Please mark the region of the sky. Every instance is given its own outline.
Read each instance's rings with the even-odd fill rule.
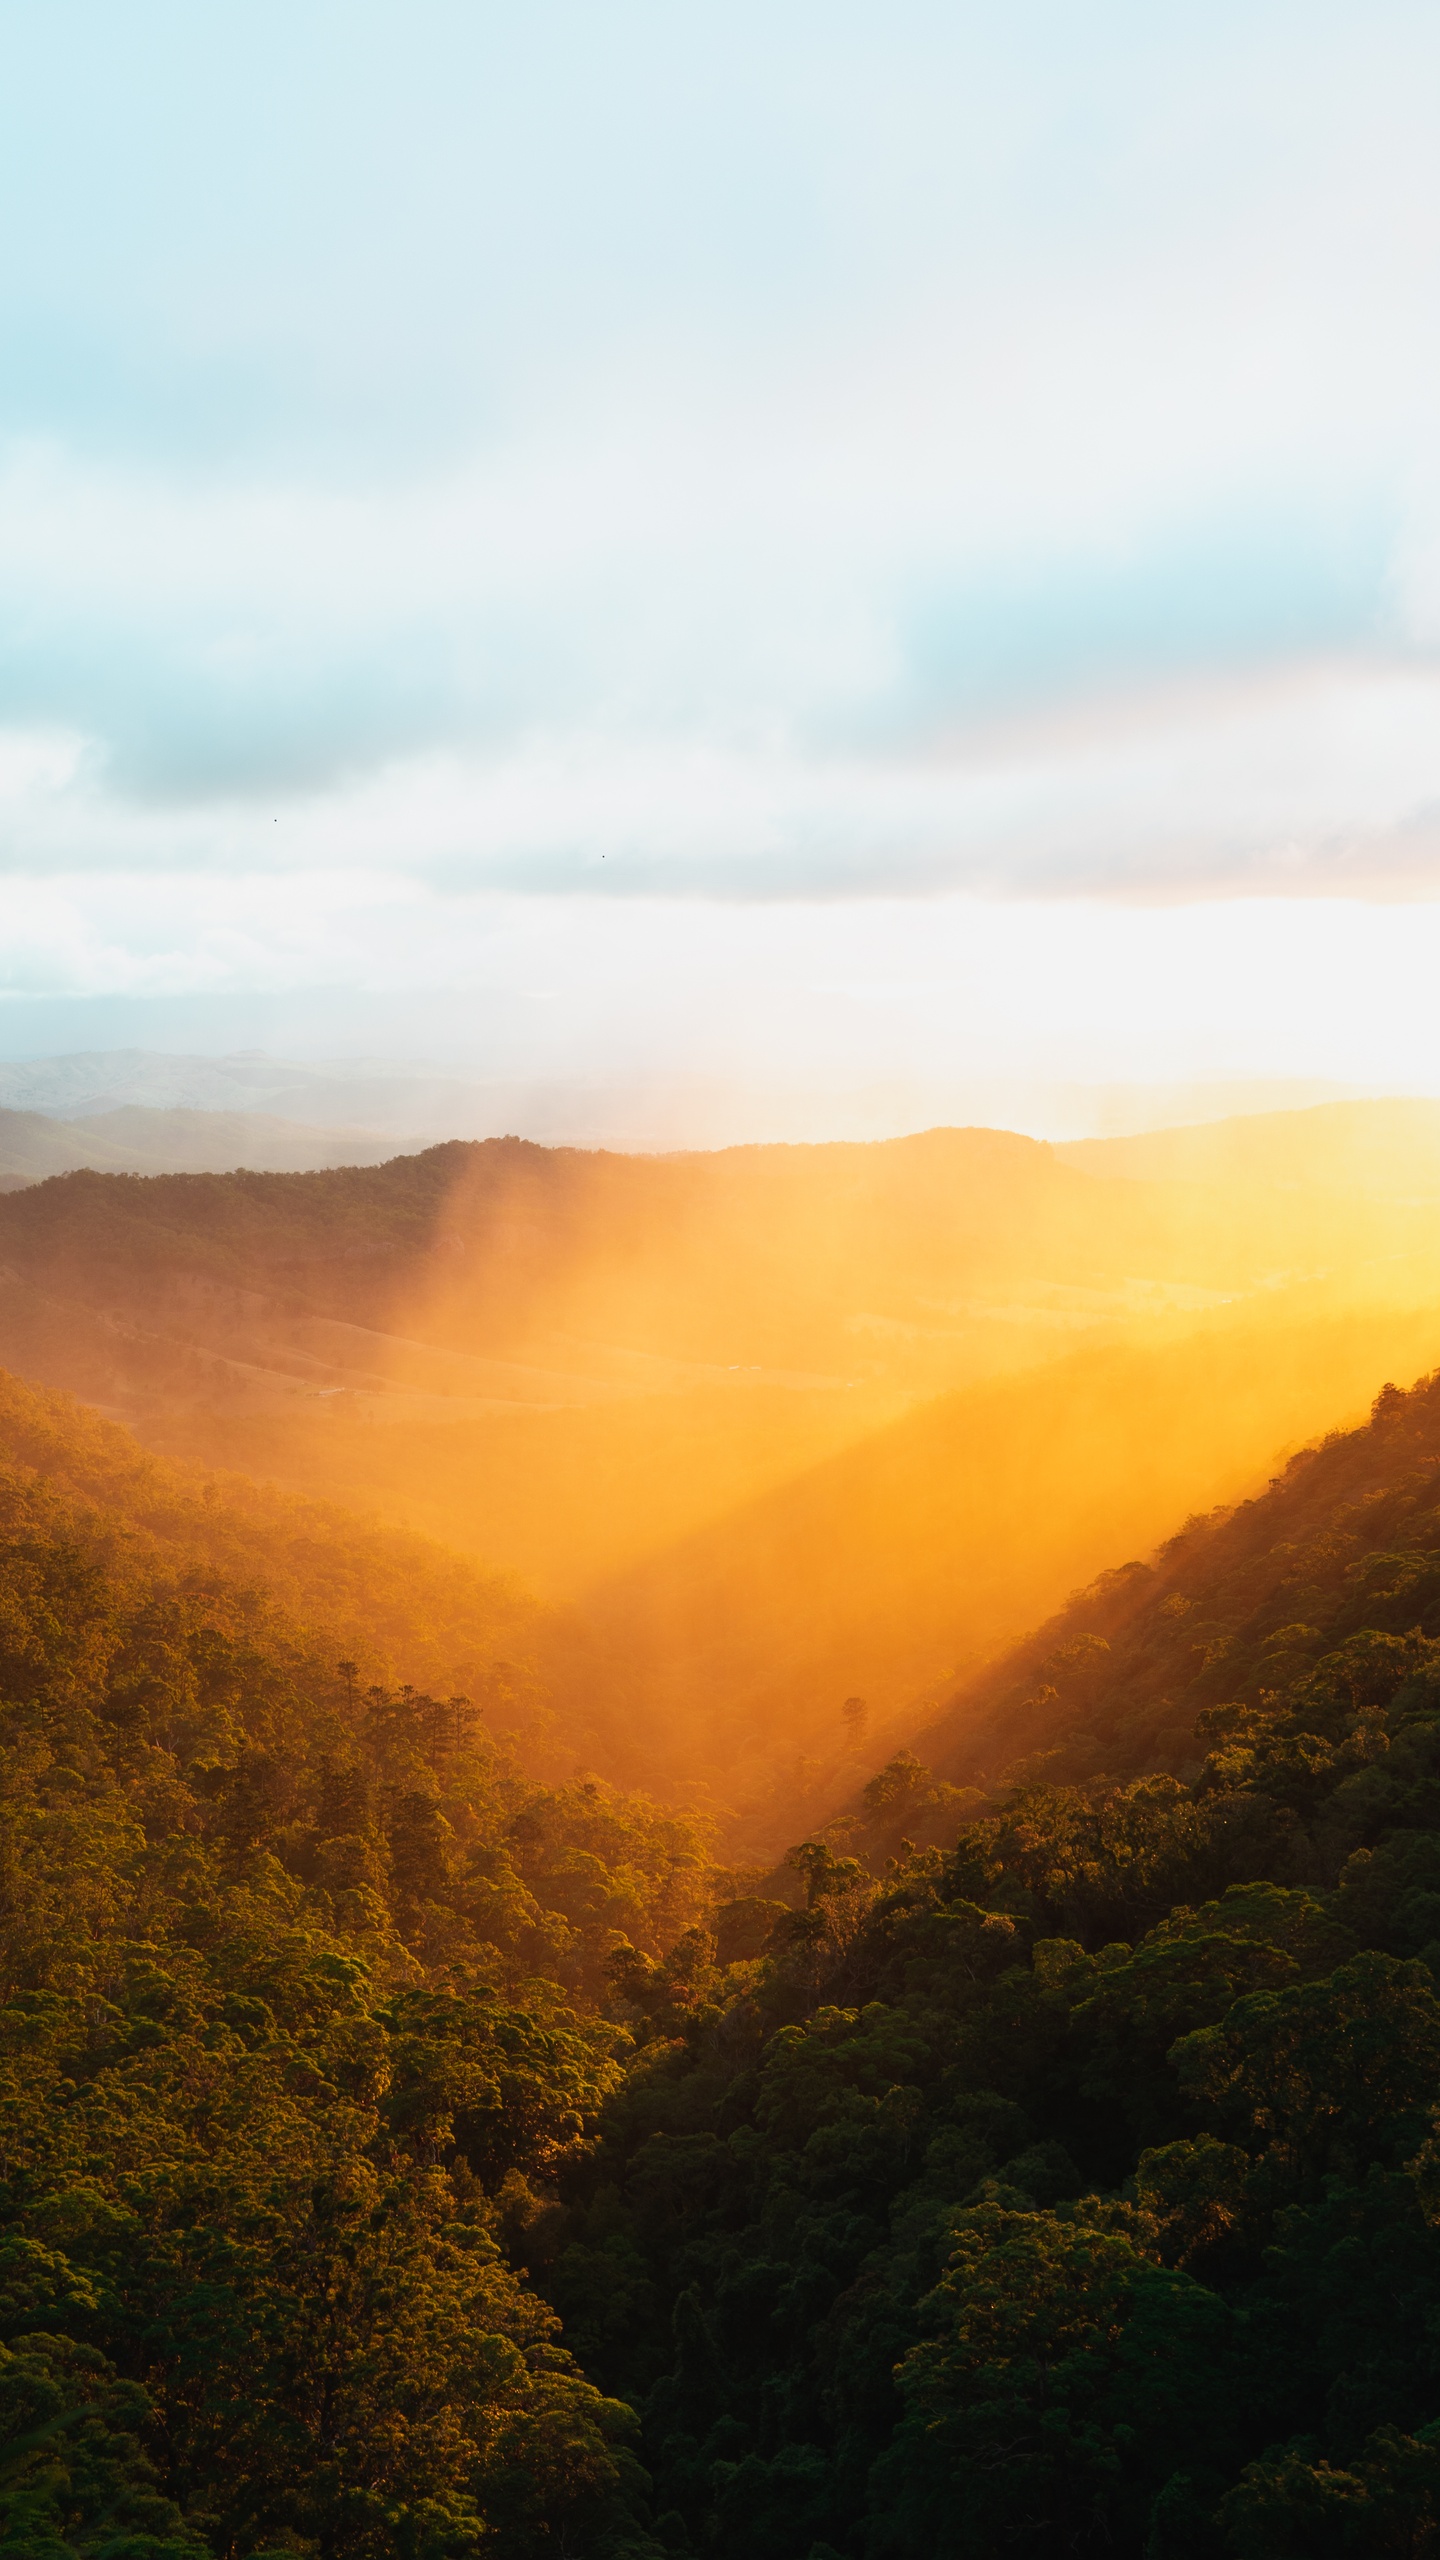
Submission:
[[[1440,19],[1409,0],[848,5],[514,0],[0,2],[0,1050],[244,1037],[453,1057],[487,1074],[791,1083],[834,1098],[888,1081],[899,1094],[1214,1078],[1440,1090],[1427,998],[1440,941]]]

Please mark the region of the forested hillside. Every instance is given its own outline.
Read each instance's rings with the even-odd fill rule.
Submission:
[[[783,1908],[773,1879],[658,1967],[637,1953],[616,1969],[641,2052],[605,2113],[601,2150],[566,2174],[562,2209],[538,2217],[529,2252],[593,2378],[639,2404],[665,2548],[727,2560],[985,2560],[1019,2552],[1290,2560],[1435,2551],[1440,2533],[1440,1385],[1382,1395],[1372,1424],[1298,1460],[1269,1494],[1107,1579],[941,1734],[954,1775],[992,1768],[992,1793],[962,1803],[907,1754],[876,1775],[849,1821],[795,1848],[784,1870],[805,1908]]]
[[[847,1693],[867,1698],[871,1730],[910,1740],[957,1673],[983,1661],[1116,1554],[1144,1547],[1187,1509],[1247,1492],[1277,1452],[1309,1436],[1317,1414],[1363,1414],[1389,1361],[1408,1378],[1434,1360],[1440,1329],[1432,1309],[1334,1317],[1295,1293],[1287,1326],[1206,1323],[1181,1342],[1081,1352],[1022,1378],[931,1402],[591,1596],[585,1614],[603,1661],[624,1661],[640,1709],[633,1730],[711,1772],[753,1832],[803,1802],[808,1820],[832,1813],[858,1777],[840,1712]]]
[[[418,1685],[473,1691],[508,1737],[536,1756],[558,1748],[569,1768],[589,1737],[582,1725],[557,1722],[537,1658],[551,1636],[544,1614],[510,1582],[432,1544],[244,1479],[169,1464],[142,1449],[129,1434],[65,1397],[36,1390],[0,1371],[0,1464],[12,1489],[24,1487],[66,1538],[98,1568],[127,1582],[139,1576],[194,1599],[217,1587],[246,1595],[260,1625],[273,1605],[308,1625],[333,1659],[353,1659],[361,1682],[412,1674]]]
[[[319,1525],[299,1507],[192,1486],[68,1407],[10,1390],[0,1546],[0,2549],[129,2560],[587,2555],[610,2560],[997,2560],[1026,2551],[1158,2560],[1304,2560],[1440,2548],[1440,1378],[1296,1460],[1258,1500],[1186,1527],[1152,1564],[1121,1565],[946,1713],[930,1762],[894,1753],[825,1832],[800,1837],[772,1872],[722,1873],[695,1821],[585,1775],[542,1785],[490,1736],[493,1702],[339,1656]]]
[[[512,2232],[621,2081],[631,2038],[596,2005],[616,1936],[659,1954],[704,1903],[706,1846],[693,1824],[589,1780],[541,1788],[485,1733],[487,1700],[365,1679],[332,1639],[217,1563],[282,1554],[274,1508],[220,1526],[106,1439],[66,1440],[61,1417],[11,1407],[7,1442],[54,1454],[88,1498],[13,1461],[0,1477],[0,2548],[20,2554],[174,2560],[262,2550],[334,2554],[649,2553],[631,2413],[584,2379],[517,2264]],[[118,1507],[92,1500],[107,1464]]]
[[[1044,1755],[1048,1770],[1066,1779],[1104,1772],[1120,1778],[1159,1764],[1193,1772],[1196,1714],[1224,1698],[1260,1711],[1265,1697],[1292,1689],[1318,1660],[1367,1629],[1384,1631],[1377,1660],[1417,1626],[1440,1635],[1440,1383],[1437,1376],[1406,1394],[1388,1384],[1376,1400],[1368,1429],[1334,1433],[1293,1457],[1262,1495],[1210,1517],[1193,1517],[1152,1559],[1115,1568],[956,1698],[924,1738],[925,1749],[950,1776],[995,1778],[1023,1756]]]

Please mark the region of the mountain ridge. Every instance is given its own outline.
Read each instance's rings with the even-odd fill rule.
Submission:
[[[139,1174],[227,1172],[233,1170],[314,1171],[352,1163],[383,1162],[399,1150],[394,1141],[364,1129],[312,1127],[267,1114],[127,1105],[104,1109],[87,1119],[63,1119],[53,1115],[0,1108],[0,1189],[11,1191],[77,1170]]]

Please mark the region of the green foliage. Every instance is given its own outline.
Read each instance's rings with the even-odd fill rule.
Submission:
[[[1440,2552],[1440,1525],[1440,1392],[1427,1386],[1289,1472],[1262,1504],[1186,1534],[1155,1577],[1135,1569],[1102,1590],[1103,1623],[1037,1643],[1032,1723],[1083,1703],[1087,1752],[1020,1767],[940,1855],[885,1836],[875,1810],[935,1794],[917,1760],[882,1774],[853,1816],[722,1909],[711,1955],[631,1965],[624,1985],[638,2043],[593,2151],[561,2172],[566,2210],[536,2230],[532,2262],[599,2382],[640,2404],[667,2549],[726,2560],[809,2553],[872,2560],[992,2560],[1028,2552],[1180,2560]],[[1157,1732],[1178,1737],[1169,1769],[1143,1765]]]
[[[580,1777],[547,1788],[522,1775],[470,1704],[342,1671],[324,1634],[206,1564],[203,1573],[29,1477],[11,1484],[0,1592],[0,2551],[138,2560],[589,2555],[610,2560],[1004,2560],[1022,2554],[1177,2560],[1440,2553],[1440,1573],[1439,1397],[1428,1387],[1286,1476],[1262,1505],[1187,1535],[1160,1584],[1133,1572],[1109,1590],[1105,1630],[1051,1640],[1052,1699],[1083,1697],[1091,1766],[1028,1762],[990,1798],[964,1797],[901,1754],[827,1836],[800,1841],[772,1877],[734,1877],[712,1913],[704,1838],[675,1812]],[[1184,1739],[1164,1768],[1129,1765],[1158,1729]]]
[[[69,2560],[69,2555],[105,2552],[120,2560],[204,2560],[205,2547],[186,2526],[175,2503],[157,2492],[155,2468],[141,2442],[154,2426],[155,2411],[143,2388],[119,2380],[107,2359],[94,2348],[63,2334],[20,2335],[0,2349],[0,2550],[38,2560]],[[63,2310],[74,2310],[76,2286],[68,2280]]]
[[[1354,2175],[1376,2158],[1413,2157],[1428,2127],[1427,2109],[1440,2089],[1440,2002],[1428,1968],[1369,1951],[1323,1981],[1252,1993],[1229,2006],[1221,2023],[1180,2038],[1169,2056],[1182,2086],[1215,2116],[1303,2182],[1338,2166]]]
[[[533,1756],[547,1739],[550,1711],[534,1661],[547,1633],[542,1613],[514,1585],[429,1542],[240,1477],[175,1464],[151,1455],[126,1433],[63,1396],[32,1388],[0,1369],[0,1533],[6,1549],[6,1587],[0,1594],[0,1647],[22,1639],[27,1607],[10,1596],[27,1575],[39,1576],[48,1594],[52,1643],[58,1640],[69,1585],[97,1572],[112,1593],[144,1593],[155,1607],[177,1595],[209,1601],[235,1631],[258,1633],[267,1652],[283,1649],[299,1624],[321,1641],[332,1685],[337,1662],[351,1659],[361,1682],[392,1682],[401,1668],[418,1682],[468,1692],[496,1732],[520,1736]],[[24,1665],[9,1653],[4,1662],[4,1694],[13,1695]],[[73,1642],[98,1640],[90,1614],[74,1620]]]
[[[1221,2450],[1234,2428],[1235,2317],[1222,2300],[1183,2273],[1156,2265],[1124,2232],[988,2203],[966,2214],[940,2286],[918,2306],[925,2335],[903,2360],[896,2376],[906,2414],[874,2477],[884,2519],[876,2547],[899,2554],[962,2554],[1024,2536],[1040,2541],[1092,2526],[1097,2537],[1134,2539],[1144,2528],[1155,2498],[1198,2438]]]
[[[587,1781],[539,1787],[488,1739],[472,1701],[357,1682],[319,1631],[176,1549],[19,1473],[8,1482],[0,1583],[0,2552],[179,2560],[266,2551],[449,2560],[482,2547],[521,2560],[579,2536],[596,2552],[649,2553],[632,2414],[585,2379],[508,2252],[560,2165],[586,2151],[630,2040],[596,2005],[621,1938],[660,1951],[704,1896],[705,1843],[679,1816]]]
[[[1222,2500],[1220,2510],[1227,2546],[1241,2560],[1338,2560],[1353,2553],[1415,2555],[1431,2552],[1440,2544],[1440,2429],[1426,2428],[1414,2439],[1386,2426],[1369,2439],[1362,2454],[1346,2467],[1332,2465],[1316,2442],[1302,2439],[1248,2466],[1238,2486]]]

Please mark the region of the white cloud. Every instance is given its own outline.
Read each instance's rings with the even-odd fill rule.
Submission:
[[[162,996],[274,987],[471,988],[516,1054],[738,1071],[741,1049],[787,1073],[1009,1073],[1421,1075],[1437,909],[1392,903],[1440,892],[1440,176],[1431,127],[1440,38],[1412,0],[1227,0],[1199,16],[1141,6],[957,10],[933,0],[681,13],[646,0],[504,13],[428,0],[405,12],[262,0],[241,15],[74,1],[9,29],[0,103],[0,229],[24,246],[0,278],[0,849],[9,988]]]
[[[105,872],[195,873],[213,910],[224,910],[226,878],[267,874],[299,899],[305,880],[345,881],[351,907],[381,907],[418,879],[443,896],[490,888],[752,897],[970,891],[1166,898],[1251,893],[1421,895],[1440,890],[1440,668],[1344,662],[1315,663],[1258,677],[1113,694],[1055,713],[997,721],[940,744],[817,753],[784,738],[688,739],[613,731],[528,734],[491,752],[428,751],[316,789],[155,805],[109,788],[100,750],[52,733],[0,733],[0,845],[13,879]]]

